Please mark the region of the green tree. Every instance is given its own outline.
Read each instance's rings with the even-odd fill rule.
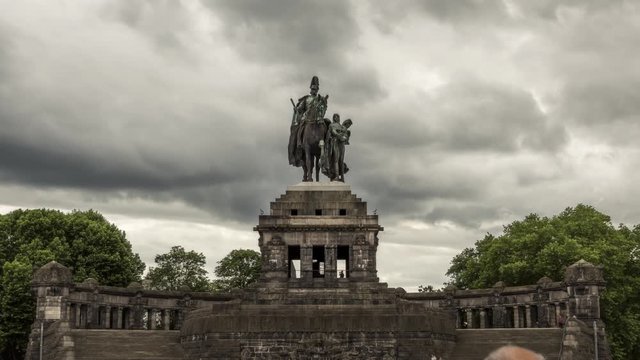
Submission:
[[[0,292],[3,298],[0,320],[0,333],[3,334],[0,343],[0,358],[4,359],[24,352],[29,331],[34,316],[33,301],[14,301],[10,299],[31,299],[30,284],[33,268],[37,268],[53,260],[73,269],[74,281],[81,281],[88,277],[94,278],[104,285],[125,286],[134,281],[139,281],[145,266],[137,254],[133,254],[131,246],[124,233],[94,210],[65,213],[55,210],[37,209],[35,210],[16,210],[0,216],[0,276],[2,280]]]
[[[31,324],[33,322],[34,300],[30,292],[30,283],[32,272],[31,264],[26,264],[19,261],[13,261],[9,262],[5,262],[2,268],[3,273],[0,282],[1,289],[0,296],[0,337],[0,346],[3,350],[1,359],[14,360],[21,359],[27,346],[28,336]]]
[[[490,287],[498,281],[503,281],[509,285],[520,285],[536,283],[539,278],[546,276],[556,280],[562,280],[565,267],[581,259],[603,265],[607,287],[602,296],[602,309],[614,358],[619,360],[640,358],[640,226],[630,229],[623,225],[613,227],[610,217],[589,206],[580,204],[573,208],[568,208],[559,214],[550,218],[531,214],[504,227],[503,234],[496,236],[488,234],[472,248],[467,248],[454,257],[447,273],[452,279],[452,283],[460,288],[475,288]]]
[[[244,288],[257,281],[260,275],[261,267],[261,255],[257,251],[246,249],[237,249],[232,251],[217,263],[215,270],[215,274],[218,278],[212,284],[214,291],[228,291],[235,288]]]
[[[207,278],[207,272],[204,267],[206,262],[206,258],[202,253],[198,253],[194,251],[187,251],[181,246],[174,246],[168,253],[156,255],[155,260],[157,267],[151,267],[146,277],[151,283],[151,288],[159,290],[178,290],[182,287],[185,286],[194,291],[205,291],[209,290],[209,282]]]

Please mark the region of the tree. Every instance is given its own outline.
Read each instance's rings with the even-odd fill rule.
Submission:
[[[580,204],[573,208],[568,208],[559,214],[550,218],[531,214],[504,227],[503,234],[496,236],[488,234],[472,248],[467,248],[454,257],[447,273],[452,279],[452,283],[460,288],[473,288],[490,287],[499,280],[514,286],[534,283],[544,275],[556,280],[562,280],[565,267],[581,259],[604,266],[604,273],[607,286],[601,301],[604,319],[614,358],[618,360],[640,358],[640,226],[630,229],[622,224],[616,228],[611,223],[610,217],[586,205]]]
[[[133,281],[139,281],[145,266],[137,254],[133,252],[125,233],[109,222],[100,214],[92,210],[66,213],[55,210],[37,209],[35,210],[17,210],[0,216],[0,279],[2,279],[0,293],[0,310],[3,314],[0,318],[0,358],[22,357],[25,350],[30,326],[33,322],[34,304],[31,300],[30,283],[33,268],[37,268],[53,260],[73,269],[74,281],[81,281],[91,276],[104,285],[119,286],[126,286]]]
[[[146,279],[151,281],[151,288],[159,290],[180,290],[180,288],[185,286],[194,291],[205,291],[209,290],[209,282],[207,278],[207,272],[204,267],[206,262],[206,258],[203,254],[192,251],[187,252],[182,246],[174,246],[168,253],[156,255],[155,260],[157,267],[151,267],[146,277]]]
[[[246,249],[237,249],[232,251],[217,263],[215,270],[215,275],[219,278],[213,281],[212,286],[215,291],[228,291],[235,288],[244,288],[257,281],[260,275],[261,267],[261,255],[257,251]]]
[[[22,358],[27,345],[28,337],[24,335],[29,334],[31,323],[33,322],[34,300],[30,292],[30,283],[32,272],[31,264],[26,264],[19,261],[13,261],[11,262],[5,262],[2,269],[3,274],[0,282],[2,290],[0,293],[0,325],[0,348],[2,348],[2,359],[15,360]]]

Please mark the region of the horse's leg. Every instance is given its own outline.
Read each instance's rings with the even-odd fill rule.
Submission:
[[[319,166],[320,159],[320,156],[315,156],[315,160],[316,174],[316,182],[319,182],[320,164]]]
[[[302,181],[313,181],[313,176],[312,178],[313,170],[313,164],[312,160],[311,150],[309,145],[305,145],[305,164],[306,164],[304,180]]]

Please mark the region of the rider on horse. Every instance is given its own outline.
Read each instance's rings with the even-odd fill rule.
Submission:
[[[317,76],[313,76],[310,87],[310,94],[300,98],[294,108],[294,113],[291,126],[288,150],[289,158],[289,163],[297,167],[303,166],[304,158],[302,147],[302,136],[304,131],[305,125],[311,122],[318,122],[322,121],[327,108],[328,95],[324,97],[318,94],[319,86],[319,80]]]

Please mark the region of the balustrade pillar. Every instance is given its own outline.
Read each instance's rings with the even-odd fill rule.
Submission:
[[[104,322],[105,320],[104,327],[105,328],[110,328],[111,326],[111,306],[105,306],[105,315]]]
[[[156,330],[157,326],[156,317],[157,312],[156,309],[155,309],[151,308],[153,309],[148,309],[148,315],[149,325],[148,329],[151,330]]]
[[[123,309],[120,305],[117,309],[117,315],[116,324],[115,324],[117,329],[121,329],[124,328],[123,317]]]
[[[481,309],[480,312],[480,328],[482,329],[486,328],[486,311],[485,309]]]
[[[310,246],[301,246],[301,257],[300,262],[301,278],[307,281],[312,281],[313,277],[313,248]]]
[[[466,309],[466,314],[467,328],[471,329],[472,327],[473,329],[473,316],[472,309]]]
[[[163,329],[166,330],[170,330],[170,314],[171,310],[167,309],[166,309],[162,311],[162,317]]]
[[[75,327],[77,328],[81,328],[82,326],[81,309],[82,305],[78,303],[75,308]]]
[[[532,325],[531,306],[529,305],[525,305],[525,311],[526,327],[529,328],[533,327]]]
[[[513,307],[514,321],[514,328],[521,328],[520,317],[519,305],[518,307],[517,305]]]

